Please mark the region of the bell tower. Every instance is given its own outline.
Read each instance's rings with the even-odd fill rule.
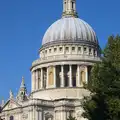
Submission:
[[[63,0],[63,12],[62,17],[78,17],[76,10],[76,0]]]
[[[18,91],[17,100],[19,101],[23,101],[27,100],[27,91],[24,80],[24,77],[22,77],[22,80],[19,92]]]

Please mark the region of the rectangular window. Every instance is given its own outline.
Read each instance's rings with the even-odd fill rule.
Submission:
[[[85,46],[84,49],[85,53],[87,50],[87,48]]]
[[[78,47],[78,52],[82,51],[81,50],[81,47]]]
[[[95,49],[94,52],[94,56],[97,56],[96,51]]]
[[[49,49],[49,53],[51,53],[51,49]]]
[[[57,48],[54,48],[55,53],[57,50]]]
[[[72,47],[72,51],[74,52],[75,51],[75,47]]]
[[[69,52],[69,47],[66,47],[66,52]]]
[[[74,2],[72,2],[72,9],[74,9]]]
[[[92,52],[91,47],[89,50],[89,53],[91,56]]]
[[[63,48],[61,46],[59,49],[61,53],[63,49]]]

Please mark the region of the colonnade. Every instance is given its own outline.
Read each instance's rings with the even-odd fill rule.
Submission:
[[[33,71],[32,72],[32,91],[35,91],[41,89],[53,88],[66,87],[81,87],[83,86],[83,82],[86,83],[88,82],[88,66],[74,65],[60,65],[56,66],[51,66],[38,69],[37,69]]]

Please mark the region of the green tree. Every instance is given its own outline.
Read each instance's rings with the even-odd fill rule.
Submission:
[[[100,63],[95,64],[91,72],[91,76],[88,86],[87,84],[87,88],[91,93],[89,97],[84,97],[84,99],[82,105],[82,106],[84,110],[83,116],[89,120],[120,120],[120,37],[118,34],[116,37],[112,36],[109,37],[108,42],[104,50],[103,49],[102,59]]]
[[[71,114],[67,120],[76,120],[76,118],[71,116]]]

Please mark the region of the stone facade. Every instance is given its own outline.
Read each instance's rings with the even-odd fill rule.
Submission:
[[[85,120],[81,115],[83,111],[81,107],[81,101],[83,98],[83,96],[89,96],[90,92],[83,88],[84,84],[88,84],[90,77],[90,72],[92,67],[95,63],[100,61],[100,49],[96,35],[92,28],[86,23],[80,19],[78,17],[76,10],[76,0],[63,0],[63,14],[61,19],[56,22],[48,29],[43,38],[42,46],[39,51],[39,58],[32,63],[31,69],[31,91],[30,95],[27,95],[27,90],[24,82],[24,78],[22,78],[22,82],[17,96],[15,99],[11,90],[10,92],[10,96],[7,102],[2,102],[0,116],[2,120],[66,120],[70,115],[74,117],[78,120]]]

